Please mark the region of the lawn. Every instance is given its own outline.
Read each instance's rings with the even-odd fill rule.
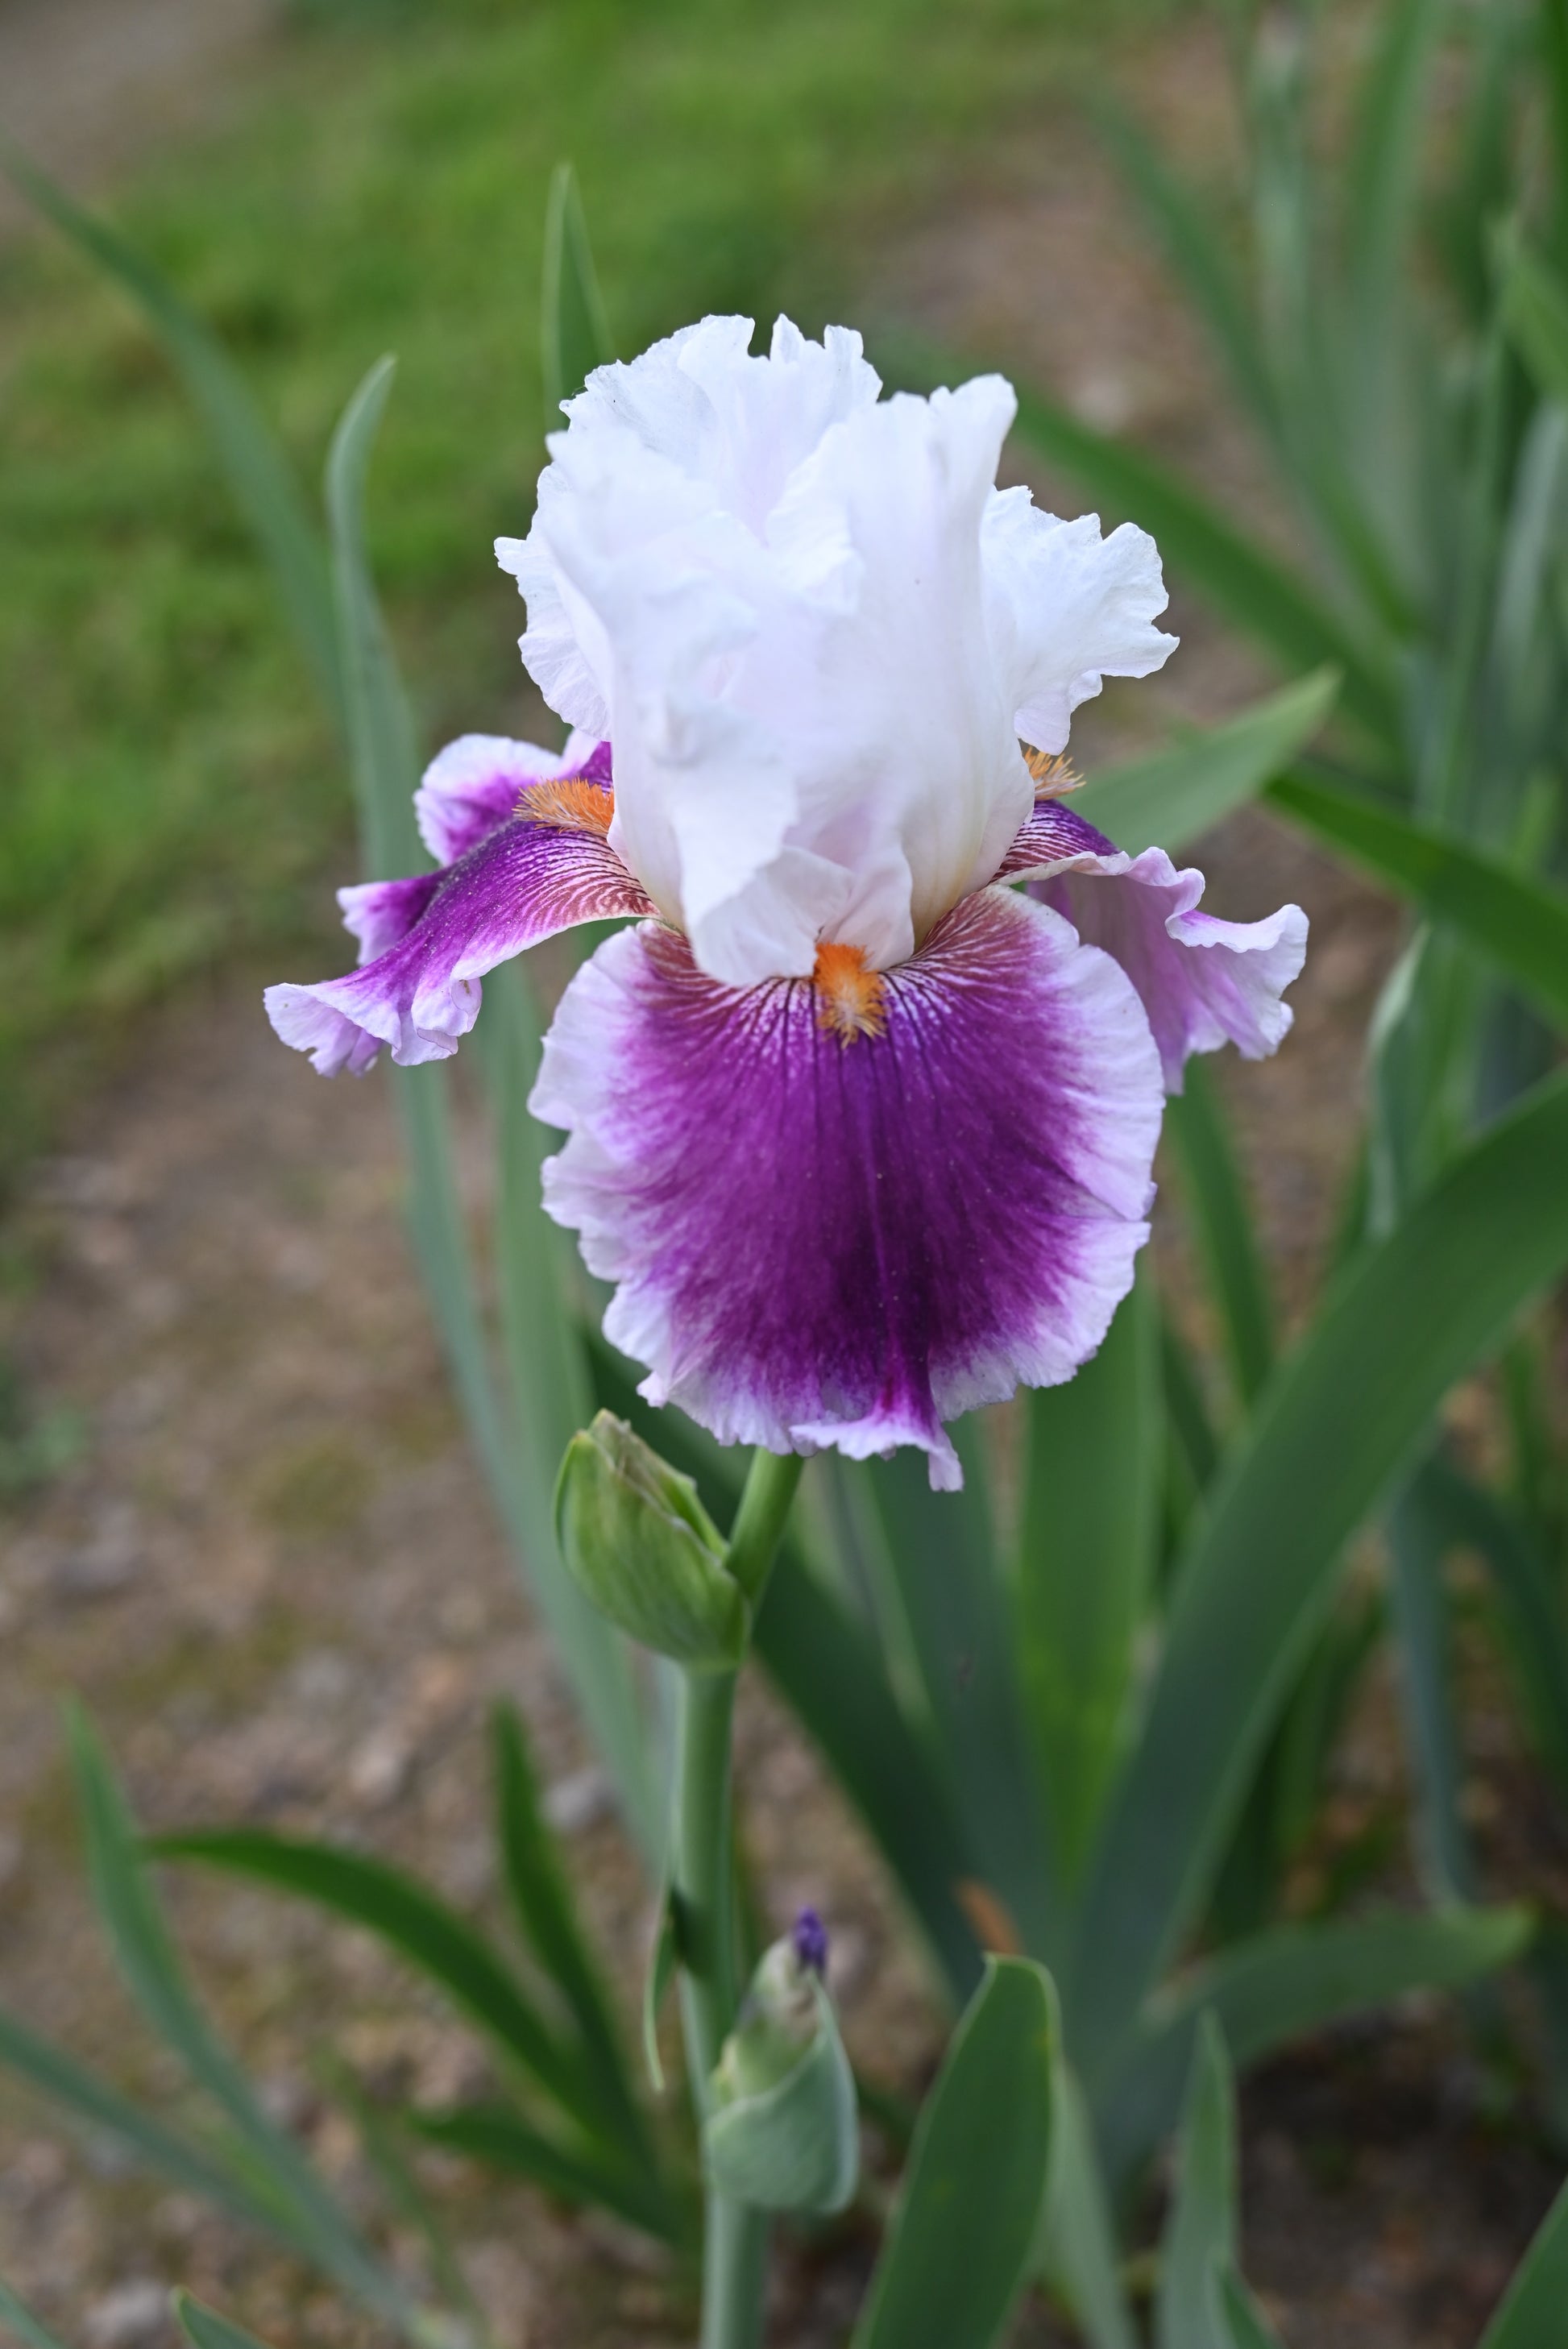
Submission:
[[[537,327],[540,231],[550,168],[564,154],[578,164],[613,317],[626,350],[709,308],[789,309],[811,328],[862,299],[879,245],[904,222],[995,176],[997,155],[1095,41],[1154,13],[1154,0],[459,0],[294,9],[201,138],[143,164],[111,209],[229,339],[306,475],[315,477],[336,411],[369,362],[390,347],[401,370],[373,487],[372,543],[427,737],[523,723],[531,711],[514,647],[521,610],[488,554],[494,533],[524,529],[542,448]],[[320,936],[328,877],[347,860],[347,785],[262,574],[182,396],[137,316],[46,232],[0,251],[0,1181],[56,1129],[62,1108],[148,1002],[191,973]]]

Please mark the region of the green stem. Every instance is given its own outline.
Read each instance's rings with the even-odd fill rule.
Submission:
[[[683,1966],[682,2003],[689,2068],[700,2122],[709,2077],[735,2017],[738,1995],[732,1869],[731,1733],[738,1673],[691,1671],[684,1676],[676,1885],[679,1904]],[[766,2213],[708,2189],[706,2207],[702,2349],[755,2349],[761,2338],[769,2220]],[[727,1564],[754,1607],[759,1602],[800,1474],[801,1460],[756,1452],[729,1542]]]

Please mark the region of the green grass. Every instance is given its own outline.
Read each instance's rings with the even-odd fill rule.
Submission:
[[[539,247],[548,172],[562,155],[576,160],[623,349],[713,308],[790,309],[810,327],[863,296],[877,244],[903,219],[995,171],[998,145],[1062,79],[1080,24],[1148,21],[1160,0],[371,0],[302,7],[206,136],[143,167],[112,211],[228,339],[313,481],[337,409],[369,361],[392,347],[402,366],[371,493],[374,553],[430,745],[457,730],[525,724],[532,707],[514,649],[522,610],[489,554],[494,533],[525,528],[542,450],[537,345]],[[47,1133],[64,1103],[144,1004],[189,972],[264,947],[292,959],[325,951],[330,882],[347,872],[348,792],[331,739],[189,409],[138,318],[75,254],[45,232],[0,251],[0,1178]]]

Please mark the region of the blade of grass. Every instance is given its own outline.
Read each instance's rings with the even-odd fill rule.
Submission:
[[[107,223],[83,210],[47,175],[0,134],[0,163],[24,194],[127,294],[139,310],[181,374],[207,429],[234,499],[272,568],[284,612],[297,636],[329,709],[341,724],[344,715],[336,634],[325,550],[294,472],[243,378],[220,342],[155,266]]]
[[[1400,1472],[1449,1386],[1496,1347],[1515,1313],[1568,1262],[1568,1076],[1544,1083],[1456,1161],[1387,1239],[1366,1250],[1336,1284],[1310,1332],[1261,1399],[1249,1439],[1231,1454],[1182,1567],[1140,1737],[1113,1798],[1084,1905],[1067,2015],[1092,2086],[1119,2039],[1202,1906],[1257,1756],[1330,1599],[1344,1546]]]

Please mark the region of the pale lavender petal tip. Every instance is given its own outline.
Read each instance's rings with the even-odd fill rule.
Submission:
[[[1026,879],[1030,896],[1064,913],[1087,943],[1100,946],[1126,969],[1142,1000],[1160,1051],[1167,1091],[1181,1092],[1186,1058],[1232,1043],[1248,1059],[1273,1053],[1293,1023],[1293,1011],[1281,999],[1305,962],[1308,925],[1303,910],[1290,904],[1260,921],[1240,925],[1197,911],[1205,884],[1197,868],[1177,868],[1163,850],[1152,847],[1131,858],[1060,802],[1042,800],[1022,829],[997,877]]]
[[[683,936],[648,925],[609,939],[571,983],[552,1030],[531,1108],[570,1138],[544,1170],[546,1207],[579,1234],[590,1269],[618,1285],[605,1334],[650,1371],[641,1392],[656,1403],[674,1402],[723,1440],[809,1452],[831,1444],[854,1457],[918,1444],[940,1489],[962,1481],[943,1423],[1016,1386],[1064,1381],[1100,1342],[1144,1238],[1162,1094],[1158,1060],[1136,992],[1109,957],[1080,947],[1066,921],[1007,892],[985,890],[954,908],[912,963],[884,976],[885,1032],[843,1039],[822,1025],[818,990],[804,979],[730,990],[699,972]]]

